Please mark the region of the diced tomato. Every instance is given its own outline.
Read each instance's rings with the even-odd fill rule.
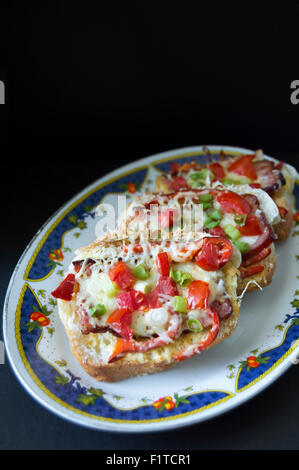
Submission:
[[[253,236],[260,235],[264,232],[261,229],[258,218],[254,215],[248,214],[244,226],[237,226],[238,229],[243,236]]]
[[[158,283],[156,287],[156,292],[160,293],[161,294],[165,294],[170,296],[174,296],[178,294],[178,290],[176,285],[175,283],[170,277],[166,276],[161,276],[158,281]]]
[[[289,211],[285,208],[281,206],[278,206],[279,213],[281,218],[285,218],[288,212]]]
[[[226,191],[221,191],[219,195],[217,196],[217,200],[226,212],[231,213],[236,213],[240,215],[243,214],[247,214],[251,211],[251,207],[248,201],[243,197],[229,190],[224,190]]]
[[[255,156],[254,154],[252,155],[243,155],[242,157],[238,158],[228,167],[228,171],[236,173],[246,177],[254,181],[257,177],[257,175],[252,161]]]
[[[168,228],[173,226],[174,221],[177,217],[178,215],[178,211],[175,209],[166,209],[162,211],[159,217],[160,222],[161,224],[161,228]]]
[[[222,237],[226,237],[226,235],[224,231],[221,226],[216,226],[218,227],[215,227],[211,229],[209,229],[209,233],[214,236]]]
[[[188,292],[188,308],[191,309],[204,309],[208,308],[208,302],[210,293],[209,284],[209,283],[199,280],[195,280],[190,284]]]
[[[117,262],[112,268],[111,267],[108,273],[110,279],[121,289],[130,289],[136,280],[124,262],[120,261],[121,262]]]
[[[133,331],[130,327],[132,318],[132,315],[130,311],[126,308],[116,309],[106,320],[106,323],[110,324],[113,329],[122,337],[126,339],[127,340],[129,340],[133,338]]]
[[[151,292],[147,294],[146,293],[146,298],[148,309],[152,309],[161,307],[161,304],[158,299],[159,293],[156,289]]]
[[[67,301],[71,301],[75,286],[75,275],[73,274],[68,274],[66,277],[60,284],[51,294],[56,298],[61,299]]]
[[[180,176],[175,178],[171,181],[171,189],[173,189],[175,191],[179,191],[183,189],[189,189],[189,185],[187,183],[186,179],[183,177]]]
[[[199,267],[207,271],[214,271],[220,268],[225,265],[230,258],[233,250],[232,245],[230,241],[222,237],[208,237],[203,240],[203,244],[195,259],[196,262]]]
[[[118,294],[117,297],[118,305],[122,308],[127,309],[131,312],[137,311],[139,310],[143,310],[143,311],[148,309],[148,303],[147,305],[146,295],[140,291],[134,290],[128,290],[130,291],[125,291]]]
[[[136,253],[142,253],[143,251],[143,247],[139,244],[137,244],[133,246],[133,252]]]
[[[216,178],[216,179],[220,180],[224,178],[225,177],[225,173],[223,168],[221,164],[216,162],[209,165],[209,169],[212,171]]]
[[[263,271],[264,270],[264,266],[262,265],[254,265],[244,268],[240,268],[240,274],[241,278],[243,278],[251,276],[259,273]]]
[[[161,253],[159,253],[156,258],[156,263],[158,271],[161,275],[162,276],[167,276],[169,275],[170,267],[169,257],[167,253],[165,252]]]

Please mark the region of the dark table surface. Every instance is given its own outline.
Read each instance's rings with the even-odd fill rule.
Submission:
[[[120,450],[141,449],[168,449],[172,450],[209,449],[299,449],[299,433],[298,429],[299,415],[298,397],[299,383],[299,367],[293,366],[278,380],[266,390],[242,406],[210,421],[175,431],[149,434],[117,434],[88,430],[62,420],[41,407],[24,390],[15,377],[7,361],[0,369],[0,449],[116,449]],[[25,247],[40,226],[63,203],[98,177],[137,157],[137,153],[133,151],[130,155],[116,156],[112,159],[100,158],[91,162],[93,171],[87,163],[78,173],[77,168],[70,156],[60,157],[53,154],[50,166],[47,158],[19,161],[17,173],[12,192],[10,187],[10,197],[7,203],[2,205],[2,252],[0,285],[2,305],[10,276],[16,263]],[[299,155],[275,155],[299,167],[297,161]],[[4,174],[9,174],[15,164],[8,160],[4,165]],[[55,172],[56,178],[48,178],[50,172]],[[142,152],[138,156],[143,156],[149,153]]]

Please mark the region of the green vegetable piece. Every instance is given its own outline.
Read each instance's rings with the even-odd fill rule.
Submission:
[[[215,228],[216,227],[220,225],[220,221],[218,220],[212,220],[208,218],[207,218],[204,223],[204,227],[205,227],[209,229]]]
[[[139,264],[137,267],[132,270],[133,275],[138,279],[140,280],[144,280],[148,278],[149,277],[149,273],[148,272],[144,266],[143,264]]]
[[[235,241],[234,242],[235,246],[239,249],[242,254],[245,254],[249,252],[250,248],[249,244],[245,242],[243,242],[239,240]]]
[[[191,187],[192,189],[203,186],[203,184],[201,182],[197,181],[193,181],[191,185]]]
[[[212,194],[201,194],[200,197],[200,202],[210,202],[214,199],[213,198]]]
[[[170,273],[170,277],[177,283],[181,286],[183,287],[187,287],[193,280],[192,274],[178,270],[174,270],[171,266]]]
[[[197,333],[203,330],[203,327],[200,321],[196,319],[190,318],[187,322],[187,326],[189,330],[195,333]]]
[[[222,216],[219,210],[218,209],[214,209],[214,210],[209,212],[208,215],[209,218],[213,220],[221,220]]]
[[[106,313],[106,309],[105,305],[101,304],[97,304],[97,305],[90,309],[90,314],[92,317],[96,317],[104,315]]]
[[[224,227],[224,231],[229,237],[230,238],[234,241],[238,240],[241,236],[241,234],[239,230],[234,226],[231,224],[229,224]]]
[[[186,313],[188,305],[187,304],[187,299],[181,296],[175,296],[172,301],[172,305],[175,311],[181,313]]]
[[[236,224],[240,226],[244,226],[247,218],[247,215],[246,214],[242,214],[240,215],[235,215],[234,220]]]

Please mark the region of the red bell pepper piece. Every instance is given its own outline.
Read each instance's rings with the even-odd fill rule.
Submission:
[[[111,326],[119,335],[127,340],[133,339],[133,331],[130,327],[132,318],[131,312],[126,308],[116,309],[106,320],[106,323],[110,324]]]
[[[121,289],[130,289],[136,280],[124,262],[120,261],[121,262],[118,262],[109,270],[108,275],[111,280],[112,281]]]
[[[190,283],[188,294],[188,309],[204,309],[208,308],[208,303],[210,292],[209,283],[200,280],[196,280]]]
[[[236,158],[236,160],[228,167],[228,171],[236,173],[246,177],[254,181],[257,177],[257,175],[252,161],[255,156],[254,154],[252,155],[243,155],[242,157]]]
[[[211,229],[209,229],[209,233],[214,236],[221,237],[226,237],[226,235],[224,231],[221,226],[216,226],[218,227],[215,227]]]
[[[75,282],[76,282],[74,274],[68,274],[65,278],[60,284],[51,294],[56,298],[61,299],[67,301],[71,301],[75,286]]]
[[[169,257],[167,253],[165,252],[161,253],[159,253],[156,258],[156,263],[158,272],[163,276],[169,276],[170,266]]]

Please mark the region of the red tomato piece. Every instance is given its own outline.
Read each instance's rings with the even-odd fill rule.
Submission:
[[[257,175],[252,161],[255,156],[254,154],[252,155],[243,155],[242,157],[238,158],[228,167],[228,171],[236,173],[246,177],[254,181],[257,177]]]
[[[288,210],[285,208],[281,206],[278,206],[279,213],[281,217],[281,218],[285,218],[288,213]]]
[[[169,258],[167,253],[165,252],[161,253],[159,253],[156,258],[156,263],[158,271],[161,275],[162,276],[167,276],[169,275],[170,267]]]
[[[207,271],[214,271],[220,268],[225,265],[230,258],[233,250],[231,242],[229,240],[222,237],[208,237],[203,240],[202,246],[195,259],[196,262],[199,267]]]
[[[225,177],[225,173],[223,168],[221,164],[216,162],[209,165],[209,169],[210,169],[218,180],[220,179],[220,180],[224,178]]]
[[[199,280],[195,280],[190,284],[188,292],[188,308],[191,309],[204,309],[208,308],[208,302],[210,293],[209,284],[209,283]]]
[[[251,183],[249,186],[252,188],[261,188],[261,184],[257,183]]]
[[[247,214],[251,211],[251,207],[248,201],[243,197],[231,191],[227,190],[225,191],[221,191],[219,195],[217,196],[217,200],[226,212],[231,213],[236,213],[240,215],[243,214]]]
[[[237,226],[238,229],[242,235],[247,236],[252,236],[261,235],[263,232],[260,227],[258,218],[254,215],[249,214],[246,219],[244,226]]]
[[[127,340],[129,340],[133,338],[133,331],[130,327],[132,316],[131,312],[126,308],[116,309],[106,320],[106,323],[110,324],[113,329],[122,337],[126,339]]]
[[[155,289],[158,293],[167,295],[172,296],[178,295],[178,292],[177,287],[175,283],[170,277],[166,276],[161,276],[159,279],[156,289]]]
[[[75,286],[75,275],[73,274],[68,274],[66,277],[60,284],[51,294],[56,298],[61,299],[67,301],[71,301]]]
[[[184,189],[189,189],[189,185],[187,183],[186,179],[183,177],[180,176],[175,178],[171,181],[171,189],[175,190],[173,191],[178,191]]]
[[[118,305],[123,309],[127,309],[131,312],[133,312],[139,310],[147,310],[148,308],[147,300],[146,299],[146,295],[140,291],[134,290],[128,290],[130,291],[125,291],[118,294],[117,297]]]
[[[173,226],[174,221],[177,217],[178,215],[178,211],[175,209],[165,209],[167,210],[163,210],[160,215],[159,218],[161,225],[162,228],[168,228]]]
[[[120,261],[121,262],[117,262],[112,268],[111,267],[108,273],[110,279],[121,289],[130,289],[136,280],[124,262]]]

